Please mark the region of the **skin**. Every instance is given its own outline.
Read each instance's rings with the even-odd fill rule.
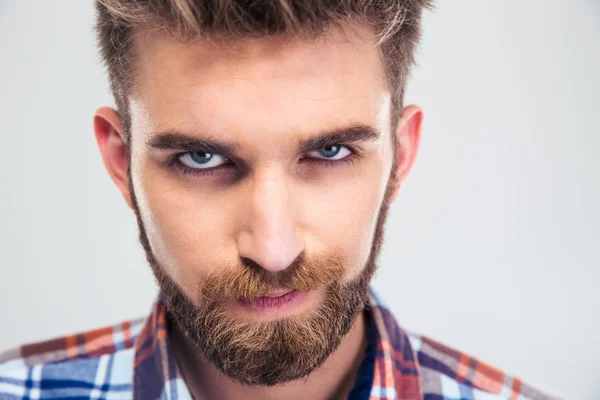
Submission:
[[[134,42],[137,50],[135,92],[131,97],[131,176],[140,211],[154,253],[162,268],[191,301],[202,302],[197,290],[200,273],[217,271],[224,265],[235,265],[242,256],[273,273],[286,269],[302,251],[313,255],[334,247],[345,253],[348,281],[359,274],[367,260],[394,157],[399,169],[393,201],[414,161],[420,140],[423,111],[417,106],[406,106],[400,115],[390,115],[390,95],[373,33],[358,24],[351,32],[332,29],[317,39],[273,37],[225,42],[202,39],[184,44],[165,34],[138,31]],[[304,379],[272,387],[245,387],[221,374],[201,357],[178,331],[171,336],[190,389],[197,398],[223,399],[246,398],[300,398],[321,399],[344,398],[351,388],[367,339],[362,316],[321,368]],[[176,132],[194,139],[232,143],[235,147],[232,162],[208,175],[187,175],[167,165],[174,155],[191,149],[163,150],[146,146],[163,132]],[[127,171],[127,136],[118,112],[105,106],[95,112],[94,132],[106,169],[129,206],[133,208]],[[378,139],[352,143],[329,159],[318,148],[300,154],[299,141],[355,125],[367,126],[380,135]],[[253,313],[231,304],[229,311],[243,318],[275,320],[282,317],[281,312]],[[299,306],[285,311],[285,315],[306,313],[318,305],[322,294],[317,289]],[[316,162],[347,157],[350,150],[359,154],[353,163],[334,166]],[[398,152],[392,152],[392,134],[398,138]],[[396,132],[390,131],[392,117],[399,120]],[[210,166],[224,163],[217,154]]]

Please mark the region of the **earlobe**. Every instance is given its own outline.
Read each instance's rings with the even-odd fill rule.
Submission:
[[[129,186],[129,180],[127,170],[127,140],[123,124],[119,115],[114,109],[106,107],[102,107],[95,112],[93,126],[96,139],[105,167],[111,178],[123,196],[129,207],[133,208]]]
[[[398,195],[402,184],[411,170],[414,164],[420,143],[423,117],[423,112],[421,108],[415,105],[411,105],[404,108],[399,122],[396,135],[398,146],[395,156],[397,163],[397,173],[395,185],[395,189],[390,200],[394,201]]]

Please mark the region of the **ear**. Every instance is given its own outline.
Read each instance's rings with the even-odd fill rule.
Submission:
[[[395,200],[399,193],[401,186],[414,164],[420,142],[423,116],[423,112],[421,108],[415,105],[411,105],[404,108],[399,122],[396,134],[398,146],[396,155],[394,155],[397,159],[398,172],[394,191],[391,198],[391,202]]]
[[[106,169],[130,208],[133,208],[129,186],[129,180],[127,172],[127,160],[126,151],[127,141],[124,126],[118,113],[114,109],[107,107],[102,107],[96,111],[93,123],[94,131],[97,143]]]

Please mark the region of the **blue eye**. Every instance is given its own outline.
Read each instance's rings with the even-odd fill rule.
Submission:
[[[217,154],[215,154],[204,152],[188,152],[183,154],[179,157],[179,161],[184,165],[192,169],[207,169],[216,167],[227,162],[226,158]]]
[[[308,153],[310,157],[326,160],[338,160],[342,159],[353,153],[349,149],[342,145],[334,145],[325,147],[315,151]]]
[[[189,151],[184,153],[180,153],[174,156],[169,163],[170,167],[184,174],[194,175],[199,176],[212,175],[222,170],[231,169],[232,166],[235,171],[235,163],[232,163],[230,159],[219,154],[201,151]],[[308,153],[299,160],[306,161],[316,165],[322,165],[325,167],[335,167],[352,164],[359,158],[355,151],[344,145],[332,145],[315,150]]]

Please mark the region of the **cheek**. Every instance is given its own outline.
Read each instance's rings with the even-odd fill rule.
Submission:
[[[209,196],[201,187],[179,183],[171,178],[164,177],[162,172],[155,173],[149,168],[139,174],[139,182],[136,194],[149,241],[155,256],[160,266],[183,290],[190,299],[197,301],[199,297],[196,290],[200,277],[222,266],[225,261],[232,260],[230,247],[231,243],[226,241],[229,222],[221,211],[228,209],[222,201],[215,203],[215,199]]]
[[[384,172],[385,167],[378,156],[367,162],[361,168],[357,168],[354,174],[345,176],[334,184],[326,191],[321,189],[303,197],[305,205],[299,205],[305,212],[304,217],[307,222],[307,230],[323,248],[339,248],[344,254],[346,258],[349,279],[359,274],[367,262],[371,248],[378,215],[387,182]]]

